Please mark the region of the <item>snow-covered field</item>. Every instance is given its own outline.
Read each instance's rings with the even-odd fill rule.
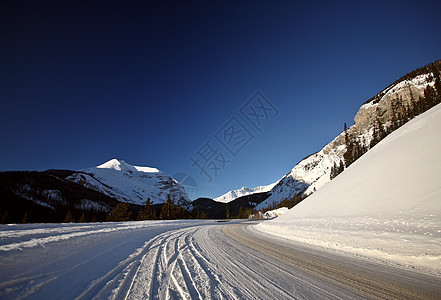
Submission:
[[[430,272],[441,275],[441,107],[440,104],[411,121],[388,136],[332,181],[285,214],[272,221],[262,223],[256,226],[258,230],[300,242],[363,256],[372,257],[397,264]]]

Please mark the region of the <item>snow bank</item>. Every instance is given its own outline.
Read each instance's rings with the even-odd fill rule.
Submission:
[[[256,226],[258,230],[295,240],[315,245],[373,257],[415,267],[429,268],[441,274],[441,161],[439,156],[441,152],[441,105],[438,105],[395,131],[368,152],[332,181],[285,214],[275,220],[262,223]]]
[[[264,217],[268,218],[272,218],[280,216],[288,212],[288,208],[286,207],[283,207],[265,212]]]

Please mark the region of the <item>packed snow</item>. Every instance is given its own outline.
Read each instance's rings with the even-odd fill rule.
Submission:
[[[121,201],[143,205],[148,197],[153,204],[164,203],[169,196],[177,203],[188,205],[190,200],[183,186],[178,182],[169,176],[155,168],[135,166],[129,164],[121,160],[113,159],[96,167],[85,169],[68,177],[67,179],[115,198]]]
[[[274,220],[262,223],[256,226],[258,230],[293,240],[363,256],[367,256],[403,265],[432,271],[441,275],[441,161],[439,156],[441,152],[441,105],[437,105],[393,132],[333,180],[285,214]]]

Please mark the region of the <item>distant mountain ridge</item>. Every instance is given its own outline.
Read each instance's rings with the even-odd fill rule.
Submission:
[[[277,182],[274,183],[269,185],[263,186],[259,186],[255,188],[251,189],[246,187],[242,187],[241,189],[233,190],[226,193],[221,196],[214,199],[212,200],[223,203],[228,203],[238,198],[249,195],[257,193],[261,193],[270,191],[277,183]]]

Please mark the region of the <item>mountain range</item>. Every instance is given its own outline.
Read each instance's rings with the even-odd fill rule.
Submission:
[[[168,175],[153,167],[134,166],[122,160],[112,159],[95,167],[79,170],[49,170],[42,172],[14,171],[0,172],[0,216],[4,224],[8,220],[17,222],[26,217],[28,212],[45,217],[34,216],[34,221],[60,221],[60,215],[85,213],[104,221],[105,216],[121,202],[129,203],[132,210],[138,210],[149,198],[152,205],[162,206],[169,199],[190,211],[195,207],[204,215],[211,218],[222,218],[243,215],[245,210],[255,209],[264,210],[275,206],[285,200],[300,196],[308,196],[320,189],[387,135],[409,120],[441,102],[441,61],[437,61],[405,75],[364,103],[358,111],[354,119],[354,124],[337,135],[333,140],[318,151],[301,160],[290,172],[273,184],[251,188],[244,187],[229,192],[214,199],[200,198],[191,202],[182,184]]]

